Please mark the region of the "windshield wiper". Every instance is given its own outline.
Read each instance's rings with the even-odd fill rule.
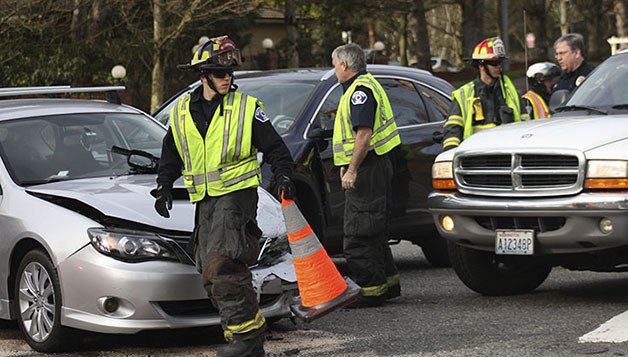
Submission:
[[[568,105],[570,106],[565,106],[559,107],[555,110],[558,112],[569,111],[586,110],[599,113],[600,114],[606,115],[608,114],[606,111],[592,107],[580,105]]]
[[[76,177],[72,177],[65,175],[60,175],[57,174],[49,176],[47,178],[40,180],[29,180],[21,181],[21,185],[31,186],[32,185],[37,185],[55,182],[63,181],[72,179],[76,179]]]
[[[628,109],[628,103],[624,103],[626,104],[620,104],[612,106],[613,109]]]

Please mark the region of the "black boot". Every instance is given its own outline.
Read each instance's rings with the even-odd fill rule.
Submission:
[[[262,357],[266,355],[263,347],[265,339],[265,333],[258,334],[255,337],[247,338],[249,336],[234,336],[234,338],[227,346],[223,347],[218,350],[217,357]]]
[[[388,300],[393,299],[397,297],[401,296],[401,289],[400,284],[394,284],[389,286],[385,294],[385,299]]]

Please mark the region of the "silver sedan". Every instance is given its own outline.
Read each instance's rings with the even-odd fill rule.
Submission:
[[[208,299],[197,271],[185,249],[194,222],[194,208],[181,184],[175,184],[175,202],[170,219],[164,219],[154,212],[151,191],[155,186],[155,158],[159,156],[165,128],[143,112],[127,106],[90,100],[42,99],[13,99],[0,102],[0,319],[17,320],[27,342],[35,350],[48,352],[71,349],[81,342],[80,330],[108,333],[134,333],[144,330],[219,325],[219,314]],[[287,246],[285,228],[279,204],[270,194],[259,188],[258,222],[263,232],[264,251],[260,254],[259,263],[251,269],[263,313],[267,318],[276,319],[291,316],[289,307],[297,293],[296,280]]]

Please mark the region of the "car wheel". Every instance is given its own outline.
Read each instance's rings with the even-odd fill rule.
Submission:
[[[457,275],[467,287],[481,294],[498,296],[519,294],[531,292],[544,282],[551,270],[551,266],[543,265],[531,265],[521,261],[512,260],[505,262],[497,261],[494,253],[476,250],[460,246],[452,242],[447,242],[452,265]]]
[[[43,252],[39,250],[33,250],[26,254],[19,265],[17,278],[15,284],[15,290],[18,325],[29,345],[35,350],[42,352],[55,352],[71,350],[83,342],[79,332],[61,325],[61,290],[58,276],[49,257]]]
[[[427,238],[421,245],[422,250],[425,257],[430,264],[435,267],[450,267],[451,265],[447,244],[446,240],[438,235],[436,235]]]

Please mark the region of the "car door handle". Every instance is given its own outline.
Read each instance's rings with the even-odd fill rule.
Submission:
[[[437,131],[433,133],[432,136],[433,141],[437,143],[442,143],[444,138],[444,134],[442,132],[438,131]]]

